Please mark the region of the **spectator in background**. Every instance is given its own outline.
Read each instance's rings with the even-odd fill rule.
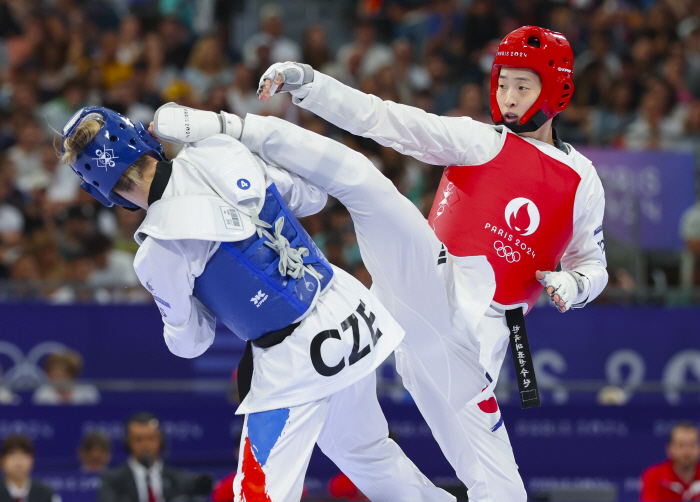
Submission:
[[[45,134],[50,136],[61,129],[66,122],[79,109],[84,106],[87,90],[85,82],[80,78],[76,78],[67,81],[60,91],[60,94],[42,105],[38,108],[38,112],[42,120],[42,127]]]
[[[81,466],[81,472],[86,473],[101,473],[107,468],[111,460],[111,438],[105,433],[98,430],[93,430],[84,434],[81,440],[77,453]]]
[[[131,15],[127,15],[122,18],[119,27],[116,60],[120,63],[131,66],[135,63],[140,56],[143,49],[143,40],[141,36],[141,23],[138,17]]]
[[[624,146],[632,150],[653,149],[672,149],[683,136],[683,125],[682,116],[675,107],[675,92],[668,82],[657,77],[651,79],[643,96],[642,96],[640,113],[637,119],[627,127],[624,137]]]
[[[432,11],[429,16],[427,22],[428,37],[426,45],[426,54],[440,53],[453,65],[457,62],[463,51],[463,38],[465,21],[465,17],[460,4],[457,0],[437,0],[432,3],[431,8]]]
[[[84,255],[85,251],[84,243],[92,232],[93,226],[88,217],[89,210],[93,207],[76,205],[69,208],[59,215],[59,220],[61,224],[58,229],[56,239],[61,253],[64,258],[68,260]]]
[[[402,103],[409,104],[413,103],[413,93],[420,91],[429,89],[431,85],[430,77],[425,68],[414,61],[413,47],[407,39],[399,39],[394,42],[392,46],[394,57],[394,62],[392,69],[398,86],[398,90]]]
[[[119,40],[117,34],[113,32],[108,32],[103,34],[100,44],[100,53],[98,63],[102,73],[102,82],[105,89],[109,90],[117,84],[130,79],[133,73],[133,65],[127,64],[120,62],[117,58]]]
[[[640,502],[700,501],[700,430],[691,422],[679,422],[671,430],[666,448],[667,460],[659,464],[654,465],[645,470],[641,477],[641,485]]]
[[[95,386],[77,383],[77,379],[82,369],[82,357],[77,352],[70,350],[56,352],[49,355],[44,364],[44,369],[48,381],[36,389],[32,398],[33,404],[44,405],[58,405],[62,404],[85,405],[95,404],[99,402],[100,398],[99,392]]]
[[[500,39],[499,32],[499,27],[500,21],[498,13],[489,0],[473,0],[469,5],[465,21],[463,48],[465,59],[465,67],[478,67],[481,50],[485,45],[491,41]]]
[[[610,33],[604,30],[596,30],[589,34],[589,49],[576,56],[574,74],[580,74],[585,70],[587,66],[595,62],[602,64],[606,71],[612,78],[616,78],[620,76],[622,72],[622,63],[618,55],[611,50],[612,37]]]
[[[61,502],[61,498],[57,495],[47,486],[37,481],[32,479],[30,475],[34,464],[34,445],[28,437],[20,435],[6,436],[0,447],[0,465],[3,475],[3,481],[0,485],[0,502]]]
[[[12,184],[14,177],[14,164],[10,159],[0,156],[0,254],[5,250],[20,243],[22,233],[24,229],[24,217],[19,209],[14,205],[8,202],[12,191]]]
[[[353,41],[342,46],[338,51],[337,58],[338,67],[334,72],[340,80],[351,85],[356,85],[366,76],[374,75],[382,68],[393,63],[393,53],[390,48],[376,40],[376,29],[374,23],[369,20],[361,20],[355,25]]]
[[[26,118],[23,122],[18,125],[16,135],[17,143],[12,147],[8,149],[8,156],[15,166],[16,174],[15,184],[18,189],[23,192],[30,192],[33,178],[37,175],[44,173],[42,167],[42,160],[41,145],[44,140],[43,133],[38,124],[33,118]]]
[[[109,289],[120,288],[133,288],[140,284],[133,267],[134,256],[130,252],[114,249],[112,241],[106,236],[99,234],[94,234],[85,242],[86,256],[92,260],[94,269],[87,281],[89,285],[95,288],[105,288]]]
[[[681,21],[678,25],[676,30],[678,37],[683,44],[688,67],[687,70],[688,83],[690,90],[695,97],[700,97],[700,18],[696,16],[690,16]]]
[[[211,88],[217,85],[228,84],[233,79],[233,75],[229,68],[223,48],[218,38],[213,36],[200,38],[196,43],[192,49],[188,63],[183,74],[183,78],[190,86],[194,90],[196,99],[200,102],[204,100]]]
[[[471,82],[463,85],[459,93],[459,100],[456,107],[446,113],[447,116],[456,117],[460,117],[464,116],[469,117],[477,121],[486,123],[490,122],[490,117],[487,113],[483,97],[483,92],[482,87],[477,83]]]
[[[172,66],[179,70],[184,69],[189,57],[193,42],[187,28],[175,17],[170,16],[163,19],[160,23],[158,29],[158,37],[163,43],[165,57],[164,62],[165,67]]]
[[[142,92],[149,96],[159,96],[162,91],[178,74],[178,68],[173,64],[167,64],[166,59],[165,41],[156,33],[152,32],[145,35],[144,40],[144,47],[139,61],[135,64],[136,78],[141,80],[142,86],[141,88]],[[138,73],[143,71],[143,76]]]
[[[17,395],[9,388],[3,383],[2,378],[3,374],[2,371],[2,367],[0,367],[0,405],[15,405],[20,404],[21,398]]]
[[[700,245],[700,199],[694,205],[685,210],[681,218],[679,233],[685,244],[685,248],[680,263],[680,276],[681,286],[687,288],[691,288],[695,285],[700,283]]]
[[[145,217],[145,211],[131,211],[119,206],[115,206],[116,226],[114,232],[111,236],[114,242],[114,249],[127,252],[133,257],[137,252],[139,247],[133,237],[136,231]]]
[[[269,64],[290,60],[299,61],[301,57],[301,49],[296,42],[283,36],[284,29],[283,22],[284,11],[280,5],[270,2],[262,7],[259,15],[261,31],[250,37],[243,46],[243,59],[251,68],[260,69],[255,75],[262,74]]]
[[[42,280],[58,282],[64,279],[66,274],[66,264],[61,256],[57,245],[51,233],[45,230],[42,230],[33,232],[29,239],[26,239],[27,242],[26,251],[35,258],[38,266],[40,275]]]
[[[432,83],[430,90],[434,108],[432,112],[438,115],[443,115],[457,104],[457,100],[458,92],[456,87],[450,80],[450,71],[448,63],[444,56],[439,53],[436,53],[426,57],[425,66]]]
[[[146,104],[142,103],[139,99],[142,90],[137,87],[137,81],[133,78],[117,83],[113,87],[107,94],[106,104],[111,108],[117,110],[128,118],[133,122],[141,121],[147,123],[153,118],[155,112],[154,108]]]
[[[51,210],[53,214],[57,211],[77,202],[80,188],[80,180],[76,179],[75,175],[70,167],[58,161],[55,148],[52,143],[46,143],[42,148],[42,168],[50,177],[46,191],[47,202],[51,205]]]
[[[98,502],[167,502],[175,500],[208,500],[212,490],[212,480],[209,476],[195,474],[175,469],[164,464],[162,454],[165,446],[164,437],[157,416],[147,412],[140,412],[131,416],[126,423],[126,444],[129,455],[127,462],[117,467],[105,471],[102,476],[102,484],[98,497]]]
[[[592,109],[590,114],[587,118],[586,131],[590,144],[601,145],[619,144],[622,136],[627,127],[635,120],[635,113],[634,90],[630,82],[621,79],[612,82],[609,94],[605,97],[605,101],[598,106]]]
[[[43,45],[40,52],[40,59],[42,68],[39,79],[39,89],[42,100],[43,101],[56,97],[60,94],[65,83],[76,75],[76,68],[66,62],[66,46],[61,42],[57,43],[48,43]]]
[[[305,32],[303,41],[302,52],[302,57],[304,62],[315,68],[323,68],[333,60],[328,46],[326,33],[323,27],[318,24],[312,24]]]

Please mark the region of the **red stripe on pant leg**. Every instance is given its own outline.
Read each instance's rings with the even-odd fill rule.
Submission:
[[[244,502],[272,502],[266,492],[266,478],[261,466],[253,454],[249,438],[246,436],[244,450],[242,470],[243,476],[241,490],[241,497]]]
[[[486,413],[494,413],[498,411],[498,406],[495,398],[493,396],[487,400],[477,403],[479,408]]]

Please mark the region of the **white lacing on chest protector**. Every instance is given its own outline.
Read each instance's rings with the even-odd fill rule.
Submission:
[[[251,209],[250,214],[251,221],[256,227],[258,237],[266,236],[269,240],[263,243],[279,254],[280,258],[278,269],[282,276],[289,276],[295,279],[302,278],[307,271],[321,283],[322,276],[309,265],[304,265],[303,258],[311,253],[306,247],[292,248],[289,241],[282,233],[284,222],[283,216],[276,220],[274,226],[274,234],[270,233],[267,229],[272,228],[272,226],[259,218],[257,213]]]

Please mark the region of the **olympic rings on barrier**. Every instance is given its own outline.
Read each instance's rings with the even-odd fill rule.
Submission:
[[[499,240],[494,242],[494,247],[497,252],[498,256],[506,259],[508,263],[514,263],[520,261],[521,257],[520,253],[518,251],[514,251],[511,246],[507,246],[501,241]]]

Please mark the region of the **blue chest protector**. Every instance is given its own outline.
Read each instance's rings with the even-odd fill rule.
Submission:
[[[237,242],[222,242],[216,252],[208,262],[203,273],[195,280],[193,295],[242,340],[254,340],[268,333],[287,327],[307,312],[316,297],[330,282],[333,272],[330,264],[289,209],[274,185],[267,187],[265,203],[259,215],[260,219],[275,228],[275,224],[282,217],[284,222],[280,233],[288,240],[290,249],[306,248],[310,252],[303,259],[304,265],[312,268],[321,279],[308,272],[297,279],[279,272],[280,254],[264,243],[272,241],[265,232],[260,238],[257,233],[247,239]]]

